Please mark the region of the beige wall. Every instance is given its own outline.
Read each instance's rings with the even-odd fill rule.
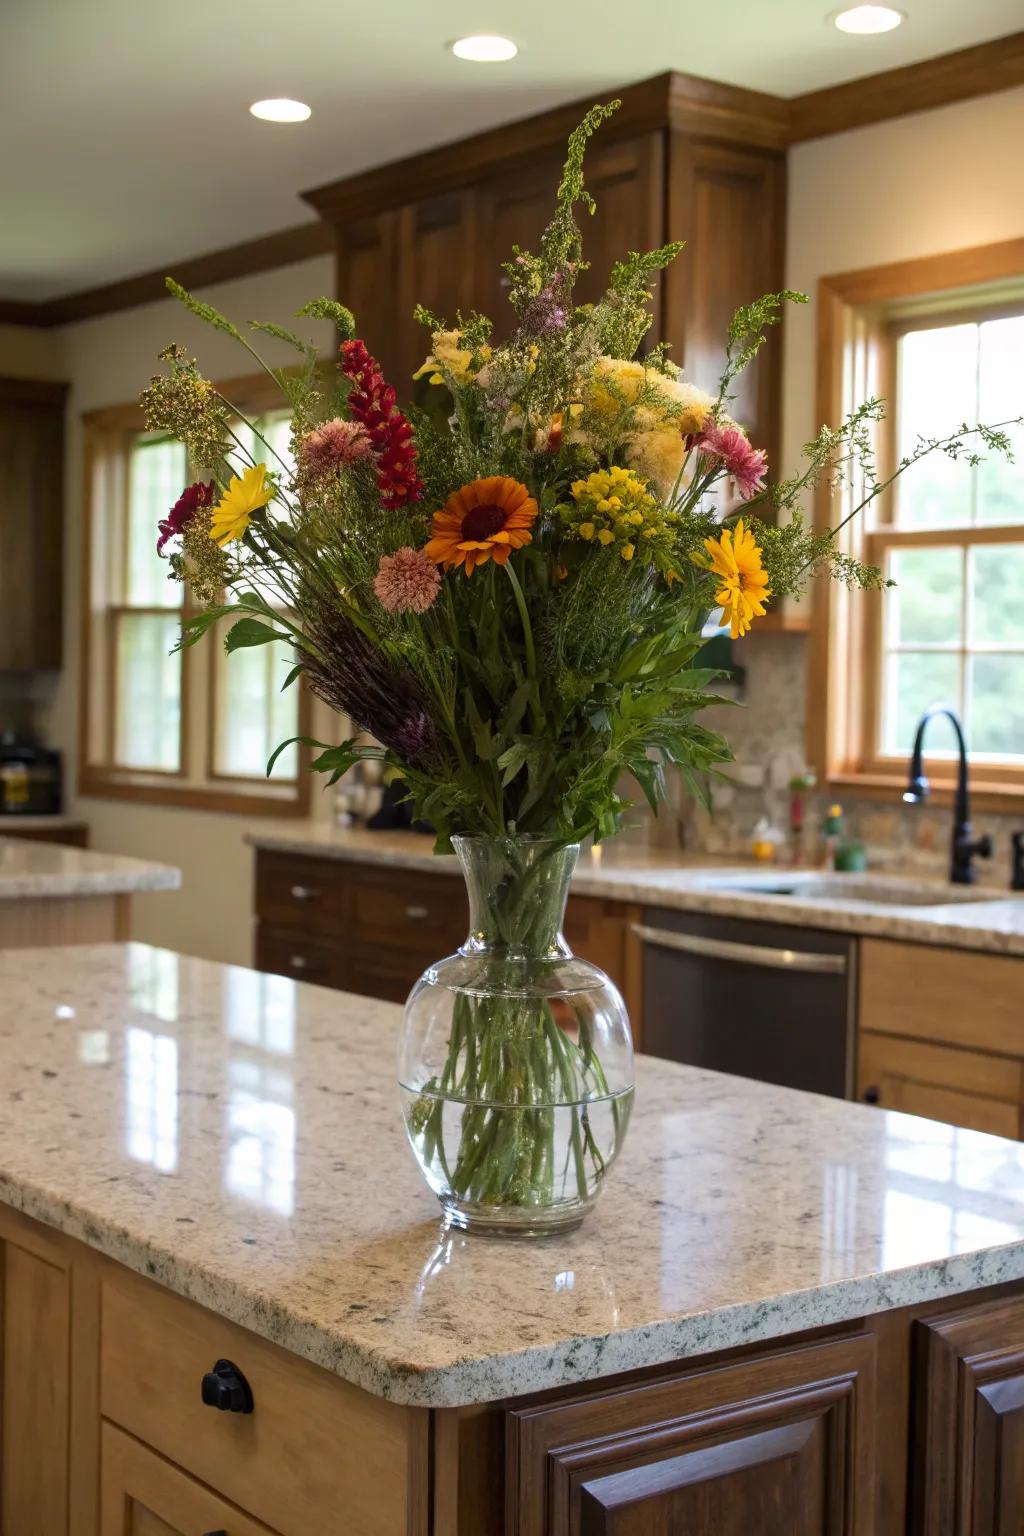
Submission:
[[[170,341],[179,341],[197,356],[208,375],[223,377],[251,372],[255,365],[244,350],[167,300],[63,328],[56,335],[60,372],[73,383],[69,405],[66,489],[66,563],[65,668],[45,730],[51,742],[65,753],[68,788],[73,792],[78,692],[81,548],[82,412],[133,400],[159,366],[157,354]],[[73,800],[70,808],[90,822],[95,848],[164,860],[183,870],[181,893],[140,896],[134,901],[134,937],[200,956],[246,964],[251,962],[252,854],[243,841],[246,817],[93,799]],[[204,290],[201,296],[239,321],[268,318],[287,325],[303,302],[333,291],[333,263],[327,256]],[[274,364],[293,360],[292,352],[265,337],[259,350]],[[320,323],[310,331],[325,351],[332,344],[332,327]],[[313,800],[320,815],[328,811],[316,785]]]
[[[790,474],[799,459],[800,448],[819,428],[814,409],[815,295],[818,279],[829,274],[1024,236],[1024,88],[1017,89],[799,145],[790,152],[786,284],[810,294],[810,304],[788,312],[784,347],[783,468]]]
[[[60,348],[58,335],[54,331],[0,323],[0,374],[20,378],[60,378]]]

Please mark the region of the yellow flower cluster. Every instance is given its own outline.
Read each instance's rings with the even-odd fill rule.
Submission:
[[[627,562],[635,558],[652,560],[657,552],[670,549],[676,515],[668,511],[648,492],[645,482],[630,469],[614,466],[573,483],[571,490],[573,502],[562,506],[559,511],[564,529],[570,536],[614,550]]]
[[[645,367],[643,361],[598,357],[584,399],[592,415],[607,422],[609,428],[625,434],[625,451],[628,462],[666,498],[670,495],[686,459],[686,439],[702,430],[715,399],[674,372]]]
[[[483,346],[477,354],[463,344],[462,333],[457,330],[435,332],[431,338],[432,352],[413,376],[415,380],[426,374],[430,374],[430,383],[434,385],[449,383],[464,385],[472,379],[481,364],[487,362],[491,356],[491,347]],[[474,369],[475,356],[479,366]]]

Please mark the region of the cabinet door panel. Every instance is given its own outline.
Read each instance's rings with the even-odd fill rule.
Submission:
[[[102,1425],[102,1511],[101,1536],[272,1536],[267,1527],[249,1518],[174,1466],[110,1424]]]
[[[911,1453],[917,1466],[912,1528],[916,1536],[1013,1536],[1024,1530],[1024,1297],[965,1308],[917,1325],[916,1442]]]
[[[715,1531],[716,1536],[748,1536],[748,1532],[785,1532],[790,1536],[844,1529],[825,1516],[826,1492],[822,1473],[829,1463],[822,1418],[750,1434],[740,1444],[727,1442],[595,1481],[582,1486],[580,1536],[656,1536],[660,1533]]]
[[[2,1352],[3,1381],[0,1456],[0,1531],[11,1534],[36,1532],[54,1536],[67,1530],[68,1506],[69,1336],[70,1286],[68,1272],[9,1241],[1,1245],[3,1313]]]
[[[712,1531],[719,1536],[872,1536],[874,1517],[874,1467],[870,1424],[874,1409],[874,1340],[865,1334],[791,1350],[750,1361],[669,1376],[652,1383],[509,1412],[508,1536],[679,1536]]]
[[[781,156],[711,143],[672,134],[669,171],[669,236],[686,241],[686,248],[665,276],[666,339],[672,343],[671,355],[697,384],[713,392],[723,364],[727,327],[736,308],[782,286],[784,271],[785,160]],[[779,330],[773,330],[755,363],[738,378],[730,411],[746,427],[755,445],[768,451],[769,463],[777,463],[779,376],[782,356]]]

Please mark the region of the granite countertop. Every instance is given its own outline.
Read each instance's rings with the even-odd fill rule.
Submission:
[[[1024,956],[1024,898],[990,888],[960,888],[918,876],[829,874],[827,891],[821,888],[821,874],[736,863],[706,856],[640,848],[625,841],[615,841],[582,852],[572,886],[577,893],[644,905],[774,922],[951,947]],[[285,829],[278,826],[250,830],[247,841],[259,849],[459,874],[456,859],[432,855],[432,838],[408,832],[377,832],[306,824]],[[793,885],[792,895],[764,894],[764,887]],[[866,881],[885,901],[866,899],[862,889]]]
[[[84,828],[88,825],[82,817],[61,813],[50,813],[16,814],[10,813],[0,818],[0,836],[17,836],[19,831],[63,830]]]
[[[437,1208],[407,1148],[393,1079],[398,1007],[134,944],[52,949],[43,968],[30,950],[0,952],[0,1199],[377,1394],[408,1404],[441,1406],[493,1400],[747,1343],[1024,1277],[1024,1145],[903,1115],[640,1058],[635,1112],[623,1154],[596,1209],[576,1233],[521,1243],[442,1233]]]
[[[170,866],[150,861],[0,835],[0,899],[51,898],[103,896],[178,889],[181,882],[180,871]]]

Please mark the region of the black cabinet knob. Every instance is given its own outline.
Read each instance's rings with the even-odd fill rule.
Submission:
[[[244,1375],[230,1360],[219,1359],[212,1370],[202,1377],[201,1390],[202,1403],[222,1411],[237,1413],[251,1413],[254,1408],[253,1394]]]
[[[862,1098],[865,1103],[874,1105],[880,1103],[880,1090],[875,1086],[869,1086],[863,1091]]]

